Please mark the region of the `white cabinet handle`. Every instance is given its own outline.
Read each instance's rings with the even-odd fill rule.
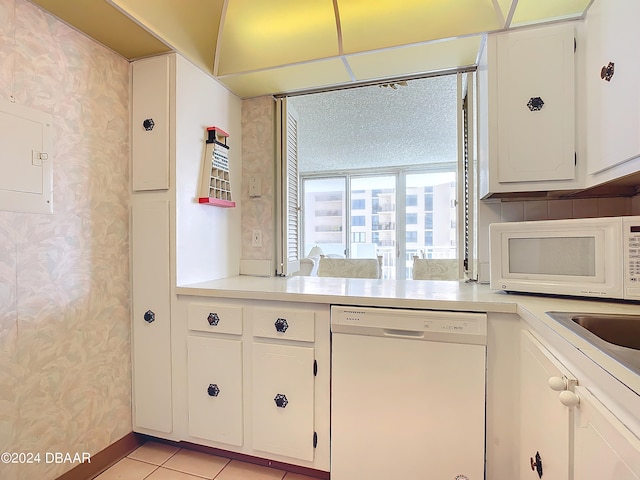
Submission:
[[[562,377],[554,376],[549,378],[548,383],[549,386],[551,390],[561,392],[565,390],[567,390],[567,381],[565,377]]]
[[[567,390],[560,392],[559,397],[560,402],[564,405],[568,407],[575,407],[579,405],[580,399],[578,395],[570,391]]]

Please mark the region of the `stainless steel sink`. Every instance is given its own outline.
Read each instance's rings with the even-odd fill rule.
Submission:
[[[640,375],[640,315],[607,314],[562,312],[546,312],[550,317],[564,325],[602,351]]]

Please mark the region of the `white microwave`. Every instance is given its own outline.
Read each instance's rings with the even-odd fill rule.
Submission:
[[[495,223],[489,226],[490,244],[490,288],[498,290],[520,292],[635,300],[640,300],[640,216],[575,219]]]

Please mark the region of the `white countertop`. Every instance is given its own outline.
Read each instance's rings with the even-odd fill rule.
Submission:
[[[263,277],[239,276],[176,287],[176,294],[181,295],[260,300],[405,308],[411,308],[517,314],[548,339],[567,342],[595,362],[603,369],[640,396],[640,376],[625,367],[561,324],[550,318],[545,312],[552,311],[632,314],[640,314],[640,306],[636,304],[586,299],[573,299],[539,296],[510,294],[491,290],[487,285],[450,281],[383,280],[306,277]]]
[[[509,295],[490,291],[488,287],[452,281],[428,281],[356,279],[296,276],[292,277],[261,277],[240,276],[177,287],[177,294],[247,299],[290,301],[314,303],[346,304],[368,306],[487,311],[510,313],[517,313],[517,305]]]

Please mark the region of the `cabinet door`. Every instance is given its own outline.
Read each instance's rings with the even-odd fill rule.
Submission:
[[[134,426],[168,433],[172,431],[172,421],[170,311],[169,222],[169,200],[152,200],[135,198],[133,202],[132,213],[132,271],[133,293],[132,345],[133,361],[133,404]]]
[[[574,478],[581,480],[601,480],[605,479],[626,480],[640,480],[640,439],[627,429],[624,424],[607,409],[584,387],[576,387],[575,391],[581,401],[576,412],[575,427]]]
[[[574,82],[574,30],[572,24],[552,26],[499,35],[497,41],[497,103],[498,181],[502,183],[538,181],[569,180],[575,178],[575,117]]]
[[[243,444],[242,401],[242,340],[218,339],[189,336],[187,341],[188,355],[188,393],[189,415],[189,432],[192,436],[239,446]]]
[[[309,461],[313,461],[314,453],[314,376],[313,372],[314,356],[314,348],[253,342],[252,347],[252,363],[253,445],[254,449]]]
[[[134,191],[169,189],[169,175],[170,115],[169,111],[170,91],[170,66],[171,56],[160,56],[134,62],[132,68],[132,156],[133,160],[132,169],[132,185]]]
[[[640,43],[640,30],[637,24],[640,17],[640,2],[620,0],[596,0],[588,11],[586,23],[585,67],[586,95],[584,100],[586,104],[588,171],[593,174],[640,155],[640,72],[640,65],[637,48]],[[613,63],[613,75],[607,81],[606,68]]]
[[[545,480],[565,480],[570,478],[570,432],[572,424],[572,410],[561,403],[558,397],[559,393],[549,388],[549,378],[554,377],[564,378],[569,386],[575,385],[575,379],[558,360],[553,357],[528,331],[523,330],[521,336],[521,368],[520,375],[521,421],[520,444],[520,479],[539,479],[537,469],[531,467],[532,463],[537,463],[535,455],[539,455]]]

